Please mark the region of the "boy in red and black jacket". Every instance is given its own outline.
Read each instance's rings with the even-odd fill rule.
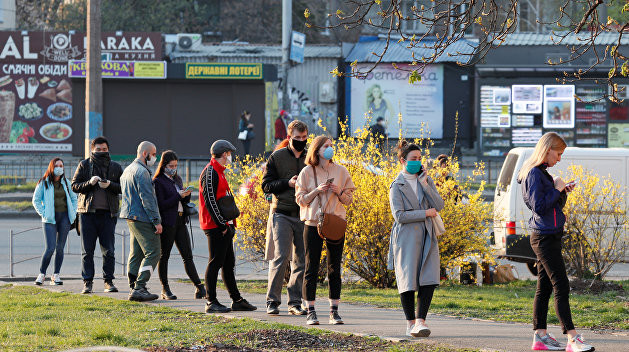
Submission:
[[[225,313],[231,311],[250,311],[258,309],[242,298],[237,287],[234,270],[235,264],[235,255],[233,249],[233,239],[236,224],[235,219],[229,221],[219,206],[219,200],[226,196],[233,196],[230,189],[224,173],[227,164],[232,162],[232,155],[237,150],[231,143],[225,140],[218,140],[212,144],[211,149],[212,158],[201,174],[199,181],[199,214],[200,226],[208,238],[209,260],[205,277],[205,282],[207,294],[207,300],[205,309],[206,313]],[[232,300],[231,309],[218,302],[216,295],[216,288],[218,272],[222,267],[222,278],[224,282]]]

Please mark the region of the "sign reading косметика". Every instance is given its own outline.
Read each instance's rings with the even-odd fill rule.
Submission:
[[[262,79],[263,77],[262,63],[186,63],[185,75],[186,79]]]

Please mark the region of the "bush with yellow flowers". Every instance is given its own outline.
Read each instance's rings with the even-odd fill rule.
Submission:
[[[253,262],[259,261],[263,259],[265,251],[265,242],[267,223],[270,206],[266,199],[261,187],[262,179],[264,172],[264,162],[261,157],[257,158],[248,157],[244,159],[228,166],[230,172],[228,180],[241,214],[237,219],[238,230],[235,239],[236,244],[243,250],[246,259]]]
[[[491,263],[495,261],[489,243],[489,230],[491,222],[493,204],[484,201],[482,194],[486,181],[481,181],[478,189],[472,190],[471,185],[484,175],[484,163],[478,163],[472,175],[462,178],[460,174],[460,167],[457,158],[448,157],[443,166],[436,162],[428,172],[435,182],[438,190],[444,201],[444,208],[440,213],[447,231],[439,239],[439,244],[441,267],[445,269],[451,269],[468,261],[471,256],[482,262]]]
[[[569,194],[564,210],[566,217],[566,222],[563,253],[569,272],[579,278],[584,279],[588,278],[602,280],[612,267],[624,258],[629,245],[629,238],[627,234],[629,219],[624,187],[609,177],[602,177],[578,165],[571,165],[563,178],[567,180],[575,180],[578,184]]]
[[[370,138],[368,129],[359,129],[351,135],[343,133],[335,142],[335,152],[334,161],[346,167],[356,187],[352,203],[347,209],[347,227],[343,266],[373,286],[382,288],[395,286],[395,273],[387,269],[389,242],[393,219],[389,204],[389,186],[402,170],[397,157],[389,151],[379,147],[377,143]],[[469,188],[484,171],[482,164],[478,166],[473,176],[463,179],[459,175],[459,165],[457,159],[449,158],[448,166],[444,168],[428,168],[428,173],[435,181],[446,205],[440,213],[446,227],[446,233],[439,238],[442,268],[454,267],[470,255],[491,260],[487,236],[491,215],[491,204],[484,203],[482,198],[483,182],[479,190],[473,191]],[[260,187],[262,170],[258,163],[244,163],[234,168],[233,187],[245,181],[253,186],[247,186],[251,191],[236,194],[236,201],[242,213],[239,219],[238,244],[250,259],[257,260],[263,257],[269,206]],[[431,139],[415,140],[422,147],[423,165],[431,165],[430,154]],[[346,126],[341,126],[341,131],[347,131]]]

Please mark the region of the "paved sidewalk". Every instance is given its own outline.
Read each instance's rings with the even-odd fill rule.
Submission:
[[[519,352],[530,351],[532,332],[530,324],[512,323],[500,323],[482,320],[466,319],[430,314],[427,320],[432,332],[431,337],[418,341],[493,351]],[[346,324],[334,326],[327,324],[328,302],[322,298],[318,306],[319,317],[322,324],[315,328],[341,332],[375,336],[396,341],[406,339],[404,317],[401,309],[382,309],[363,305],[342,303],[339,310]],[[227,317],[247,317],[262,321],[277,322],[306,327],[305,316],[292,316],[287,314],[285,304],[281,306],[281,314],[277,316],[270,316],[265,313],[265,296],[258,294],[242,294],[248,301],[258,307],[258,311],[223,314]],[[629,351],[629,331],[611,332],[580,331],[585,334],[586,339],[594,345],[597,351],[624,352]],[[173,301],[158,300],[146,304],[155,304],[180,309],[200,312],[204,312],[204,300],[193,300],[194,289],[192,285],[171,280],[171,290],[180,299]],[[102,293],[102,281],[95,279],[94,286],[97,295],[127,300],[129,290],[125,280],[117,280],[116,283],[121,292],[113,294]],[[66,291],[78,293],[82,288],[82,280],[65,279],[63,286],[49,286],[47,281],[42,287],[54,291]],[[148,287],[151,292],[159,294],[161,287],[155,275],[149,283]],[[219,289],[219,300],[227,306],[230,302],[226,290]],[[561,336],[560,327],[554,326],[548,329],[557,336]],[[30,282],[17,282],[17,284],[34,285]],[[562,336],[560,341],[565,341]]]

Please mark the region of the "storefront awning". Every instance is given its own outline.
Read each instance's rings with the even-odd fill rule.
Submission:
[[[378,55],[382,54],[386,47],[386,52],[381,62],[421,62],[423,57],[427,60],[435,54],[435,50],[430,47],[435,45],[435,41],[426,40],[418,42],[410,49],[410,41],[400,42],[392,37],[389,41],[387,46],[387,40],[375,37],[373,40],[360,41],[356,43],[345,59],[346,62],[352,62],[356,61],[360,63],[377,62],[379,59]],[[474,40],[462,39],[451,44],[445,48],[443,53],[439,53],[438,57],[434,61],[434,63],[454,63],[461,62],[466,64],[470,62],[476,47],[478,44]]]

